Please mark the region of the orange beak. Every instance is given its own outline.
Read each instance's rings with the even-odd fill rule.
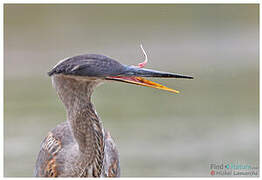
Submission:
[[[133,84],[138,85],[149,87],[155,88],[158,89],[167,91],[178,94],[180,92],[177,90],[175,90],[162,85],[151,81],[141,77],[125,77],[118,76],[114,77],[107,77],[106,79],[110,80],[114,80],[124,82]]]

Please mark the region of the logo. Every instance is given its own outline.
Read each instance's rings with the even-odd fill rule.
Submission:
[[[259,176],[258,171],[259,170],[258,166],[242,163],[244,164],[234,163],[211,163],[209,164],[210,174],[212,176],[247,176],[245,177],[254,176]]]
[[[212,169],[210,173],[213,177],[215,175],[215,171],[213,170]]]

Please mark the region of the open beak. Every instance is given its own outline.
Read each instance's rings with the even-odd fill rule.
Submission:
[[[142,68],[134,66],[126,66],[127,70],[117,76],[110,76],[105,78],[108,80],[112,80],[124,82],[134,84],[143,86],[150,87],[167,91],[175,93],[179,93],[179,91],[177,90],[172,89],[157,83],[151,81],[144,78],[142,77],[146,77],[165,78],[176,78],[193,79],[193,77],[189,76],[171,73],[167,72],[163,72],[149,69]]]

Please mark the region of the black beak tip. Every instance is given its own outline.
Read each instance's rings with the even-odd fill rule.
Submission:
[[[172,76],[170,76],[176,78],[189,79],[194,79],[194,77],[185,75],[179,75],[175,74]]]

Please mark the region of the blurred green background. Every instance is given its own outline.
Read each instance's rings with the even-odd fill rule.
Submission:
[[[253,4],[237,5],[182,5],[141,5],[97,5],[93,4],[77,5],[29,5],[5,4],[4,9],[4,147],[4,176],[32,176],[37,155],[40,148],[40,143],[49,130],[66,119],[64,107],[59,100],[46,72],[62,58],[85,53],[103,54],[113,58],[124,64],[137,64],[144,58],[138,44],[143,43],[149,57],[147,68],[180,73],[194,76],[195,80],[156,80],[167,86],[182,91],[177,95],[155,89],[119,83],[107,83],[97,88],[93,96],[93,100],[106,129],[110,130],[120,152],[122,176],[210,176],[209,164],[225,162],[232,163],[258,165],[259,160],[258,123],[259,83],[258,85],[259,64],[259,32],[258,5]]]

